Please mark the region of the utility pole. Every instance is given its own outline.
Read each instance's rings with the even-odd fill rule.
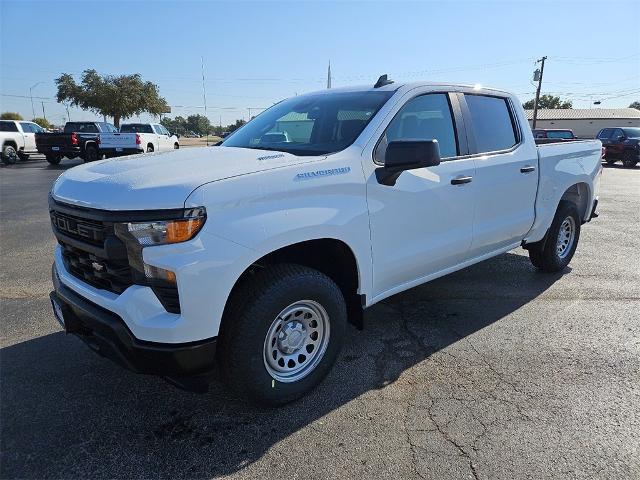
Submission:
[[[34,107],[33,98],[32,92],[34,88],[43,83],[44,82],[37,82],[37,83],[30,87],[29,90],[30,97],[31,101],[32,110],[33,118],[36,116]]]
[[[65,104],[65,106],[67,114],[67,118],[70,123],[71,119],[70,121],[69,107],[68,104]]]
[[[46,121],[46,117],[44,103],[43,101],[41,102],[43,114],[43,117]]]
[[[539,99],[540,95],[543,76],[545,61],[548,57],[544,56],[542,58],[536,61],[536,63],[541,63],[541,67],[539,71],[534,72],[534,79],[535,81],[537,76],[538,83],[534,105],[532,128],[535,129],[536,127],[538,108]]]
[[[201,57],[202,81],[203,94],[204,108],[204,114],[205,118],[208,118],[207,115],[206,90],[205,85],[204,63],[204,61],[202,55]],[[208,137],[209,133],[207,128],[206,135],[206,144],[208,147]]]
[[[332,77],[331,73],[330,60],[328,65],[327,80],[327,89],[331,89],[331,83]]]

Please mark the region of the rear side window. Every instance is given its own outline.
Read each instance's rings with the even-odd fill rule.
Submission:
[[[476,141],[477,153],[484,153],[505,150],[510,148],[518,143],[514,120],[512,116],[511,111],[506,99],[498,97],[465,94],[465,98],[470,112]]]
[[[0,124],[0,131],[5,132],[18,132],[18,128],[14,122],[5,121],[1,121]]]
[[[376,150],[375,159],[376,163],[384,163],[384,154],[388,143],[397,140],[437,140],[439,145],[440,157],[447,158],[458,156],[456,136],[451,108],[446,94],[427,94],[409,100],[393,118]]]
[[[600,131],[597,138],[600,139],[607,139],[610,137],[612,130],[613,129],[604,129]]]

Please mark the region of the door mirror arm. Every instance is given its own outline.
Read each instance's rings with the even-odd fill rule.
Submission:
[[[399,176],[406,170],[422,168],[439,165],[440,161],[439,145],[437,140],[417,140],[407,139],[393,141],[389,143],[385,151],[384,166],[375,169],[375,173],[378,183],[388,186],[394,186]]]

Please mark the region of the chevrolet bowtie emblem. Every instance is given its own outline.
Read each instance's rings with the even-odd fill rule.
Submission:
[[[92,262],[91,265],[94,270],[98,272],[99,272],[103,271],[105,267],[101,264],[97,262]]]

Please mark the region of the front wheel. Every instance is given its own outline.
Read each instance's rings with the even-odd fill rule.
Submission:
[[[561,201],[559,205],[552,223],[547,233],[546,240],[545,240],[528,245],[530,260],[535,267],[545,272],[557,272],[563,270],[570,262],[575,252],[579,240],[581,223],[579,214],[575,204],[568,201]]]
[[[177,143],[174,143],[174,149],[179,149],[179,143],[175,142]]]
[[[272,405],[282,405],[303,396],[318,384],[330,370],[342,346],[347,320],[346,305],[341,290],[330,278],[318,271],[299,265],[281,264],[268,267],[252,275],[237,289],[225,313],[221,334],[218,356],[221,372],[228,385],[242,395],[261,403]]]
[[[637,156],[635,152],[631,150],[628,150],[624,152],[623,159],[623,163],[624,167],[628,168],[632,168],[635,167],[638,162]]]
[[[6,164],[15,164],[18,158],[16,150],[13,146],[9,145],[5,145],[2,149],[2,161]]]

